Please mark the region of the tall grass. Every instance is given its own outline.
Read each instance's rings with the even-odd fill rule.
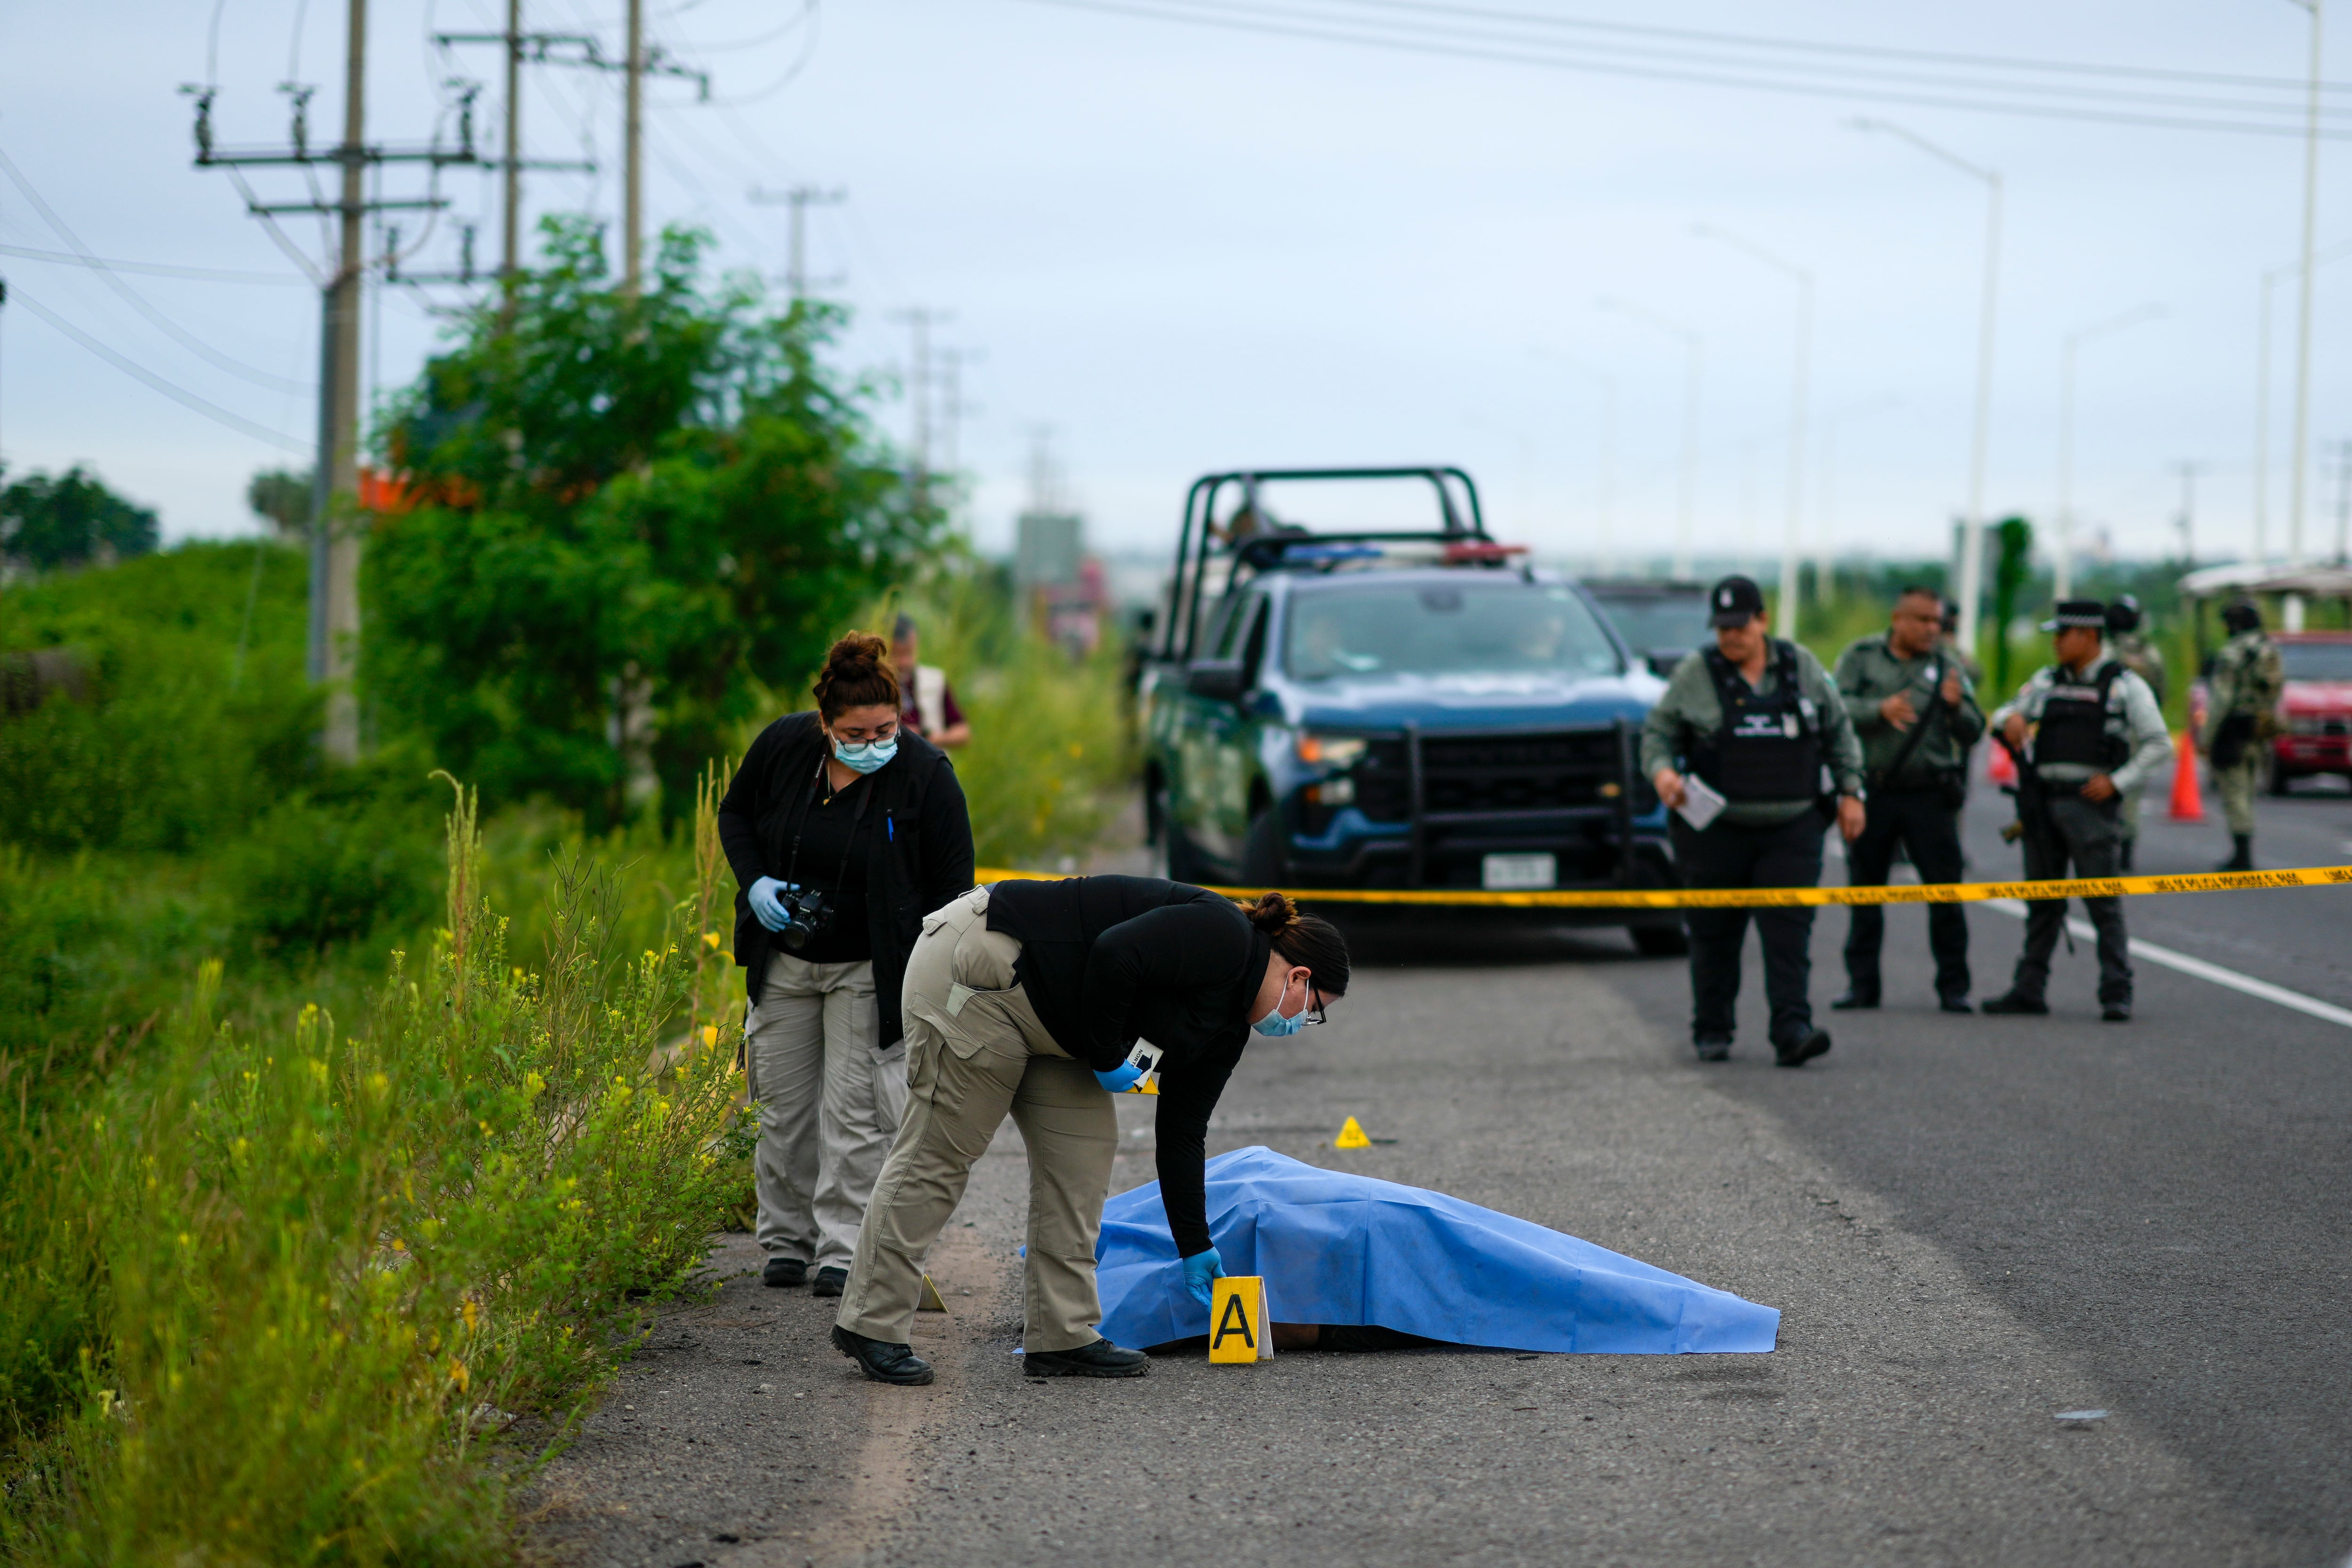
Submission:
[[[1117,636],[1106,636],[1094,654],[1081,658],[1019,624],[1011,594],[996,574],[978,568],[936,574],[904,601],[877,613],[874,623],[887,630],[892,611],[904,607],[921,623],[921,661],[945,669],[973,730],[971,741],[951,755],[969,805],[978,860],[983,866],[1041,868],[1082,856],[1098,842],[1122,806],[1136,769],[1136,748],[1124,677],[1124,646]]]
[[[69,1102],[22,1100],[2,1141],[0,1417],[11,1440],[0,1546],[10,1561],[61,1564],[486,1563],[507,1559],[513,1544],[499,1500],[514,1469],[557,1438],[622,1355],[651,1297],[684,1283],[740,1180],[732,1008],[701,1007],[720,958],[695,924],[713,889],[688,889],[658,946],[626,950],[614,940],[619,892],[609,870],[572,856],[551,878],[545,949],[534,973],[513,961],[503,921],[482,900],[483,851],[469,795],[448,819],[447,925],[422,962],[396,960],[357,1032],[313,1007],[278,1031],[240,1031],[215,1016],[220,965],[211,962],[144,1059]]]

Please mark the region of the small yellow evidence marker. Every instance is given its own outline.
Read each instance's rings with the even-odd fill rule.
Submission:
[[[1210,1354],[1212,1363],[1248,1363],[1273,1359],[1274,1350],[1268,1331],[1266,1296],[1264,1277],[1221,1277],[1213,1281],[1211,1319],[1213,1323]]]
[[[1123,1093],[1157,1096],[1160,1092],[1158,1086],[1159,1075],[1155,1072],[1147,1074]]]
[[[948,1310],[935,1284],[926,1271],[922,1276],[918,1311],[945,1313]]]
[[[1373,1147],[1372,1142],[1365,1133],[1357,1120],[1352,1115],[1348,1117],[1333,1146],[1339,1149],[1360,1149]]]

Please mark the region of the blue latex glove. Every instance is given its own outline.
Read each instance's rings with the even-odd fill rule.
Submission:
[[[1097,1070],[1093,1074],[1106,1089],[1114,1093],[1123,1093],[1132,1088],[1144,1075],[1142,1069],[1131,1062],[1123,1061],[1117,1068],[1108,1072]]]
[[[764,876],[756,879],[747,890],[747,899],[755,916],[765,928],[772,931],[782,931],[787,922],[787,915],[778,897],[779,892],[797,891],[797,886]]]
[[[1184,1258],[1181,1261],[1187,1289],[1204,1308],[1211,1304],[1213,1297],[1213,1281],[1223,1274],[1222,1258],[1213,1245],[1205,1251]]]

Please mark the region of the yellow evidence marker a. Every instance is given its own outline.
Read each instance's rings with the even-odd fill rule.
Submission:
[[[1213,1363],[1247,1363],[1272,1359],[1274,1352],[1268,1330],[1266,1298],[1264,1277],[1220,1277],[1213,1284],[1210,1361]]]
[[[1365,1133],[1358,1121],[1353,1116],[1349,1116],[1346,1120],[1333,1147],[1339,1149],[1360,1149],[1373,1147],[1372,1142]]]
[[[945,1313],[948,1310],[935,1284],[926,1271],[921,1278],[921,1287],[917,1311],[921,1312]]]

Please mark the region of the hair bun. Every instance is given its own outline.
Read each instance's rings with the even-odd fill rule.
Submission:
[[[1296,906],[1288,897],[1277,891],[1270,891],[1261,896],[1247,912],[1247,917],[1255,928],[1272,934],[1297,923],[1300,917]]]
[[[881,637],[867,631],[852,631],[838,638],[830,647],[824,668],[813,688],[821,712],[828,721],[847,708],[869,705],[900,706],[901,694],[898,681],[888,659],[888,645]]]

